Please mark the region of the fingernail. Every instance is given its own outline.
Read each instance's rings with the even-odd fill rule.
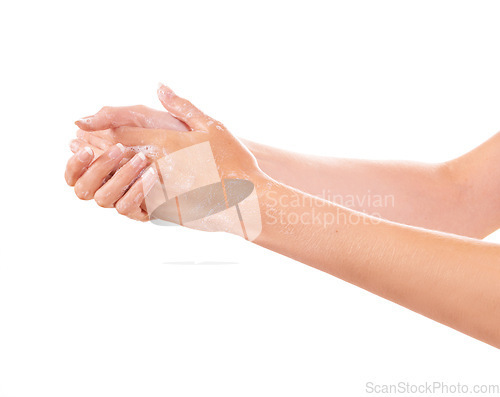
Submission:
[[[144,186],[145,185],[150,185],[153,183],[152,182],[156,181],[156,171],[154,165],[151,165],[143,174],[141,177]]]
[[[158,179],[154,165],[153,165],[149,167],[149,169],[142,175],[141,179],[142,183],[143,193],[144,196],[148,195]]]
[[[89,160],[93,155],[93,153],[90,147],[85,147],[85,148],[79,151],[77,155],[77,157],[81,162],[85,162]]]
[[[112,159],[116,159],[117,158],[123,154],[125,150],[124,146],[120,143],[119,143],[111,149],[108,153],[108,157]]]
[[[79,144],[78,146],[78,141],[74,139],[70,141],[69,145],[70,149],[72,152],[76,152],[78,150]]]
[[[74,123],[78,125],[79,124],[88,125],[91,121],[94,116],[89,116],[77,120],[77,121]]]
[[[146,160],[146,156],[141,152],[140,152],[134,156],[130,162],[132,166],[136,167],[142,165],[142,163]]]

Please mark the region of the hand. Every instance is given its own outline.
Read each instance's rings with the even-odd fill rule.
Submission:
[[[239,205],[243,202],[252,207],[253,214],[259,214],[254,182],[264,177],[253,156],[223,125],[207,116],[187,101],[177,96],[163,85],[157,92],[164,107],[176,118],[171,118],[168,114],[141,107],[139,113],[121,109],[106,108],[93,117],[80,120],[78,124],[81,128],[114,128],[109,130],[97,131],[90,133],[80,130],[79,137],[105,153],[90,165],[91,159],[84,161],[79,160],[84,154],[81,149],[68,163],[67,178],[69,183],[77,180],[75,188],[79,197],[89,199],[93,193],[96,200],[102,206],[115,205],[119,212],[145,221],[149,215],[197,229],[214,231],[223,230],[242,235],[249,234],[242,225],[242,216]],[[132,200],[136,205],[140,196],[128,197],[141,191],[143,197],[148,197],[139,217],[137,208],[130,210]],[[180,129],[185,124],[191,132],[181,132],[177,130],[141,128],[162,126],[168,123]],[[117,117],[109,117],[110,112],[120,112],[123,117],[119,123],[135,124],[136,127],[125,126],[117,128]],[[120,161],[131,155],[130,151],[138,151],[134,159],[117,170]],[[151,160],[158,172],[148,172],[140,176]],[[127,186],[140,177],[125,194]],[[144,117],[148,111],[150,116],[156,112],[156,117]],[[109,147],[114,144],[122,144],[130,148],[115,146]],[[102,185],[109,174],[111,179]],[[140,153],[146,154],[148,159],[144,158]]]
[[[74,123],[80,128],[77,132],[77,139],[72,140],[70,144],[70,148],[74,154],[87,147],[92,148],[95,158],[99,157],[103,152],[111,146],[110,142],[95,135],[91,132],[126,126],[133,127],[139,127],[147,129],[165,129],[181,131],[189,131],[189,128],[181,121],[177,119],[167,112],[149,108],[142,105],[118,107],[104,107],[94,115],[80,119]]]
[[[134,152],[130,150],[126,151],[116,164],[107,160],[99,160],[90,172],[86,172],[88,167],[104,153],[113,146],[112,142],[99,136],[94,132],[123,126],[140,127],[145,129],[158,128],[186,131],[190,130],[183,122],[177,119],[167,112],[153,109],[141,105],[122,107],[104,107],[94,115],[80,119],[75,124],[82,129],[77,130],[77,139],[71,140],[70,147],[75,155],[68,162],[66,173],[66,179],[68,184],[75,187],[75,191],[78,197],[85,200],[94,199],[100,206],[108,208],[115,206],[119,212],[133,219],[144,221],[149,219],[148,214],[141,210],[138,205],[143,201],[143,188],[141,188],[142,179],[136,182],[134,188],[126,191],[150,163],[142,161],[138,158],[122,169],[133,156]],[[120,169],[120,177],[109,181],[110,174]],[[79,179],[85,172],[87,177]],[[146,175],[150,180],[151,175]],[[106,159],[110,154],[106,154]],[[155,171],[151,167],[150,171]]]
[[[74,123],[81,129],[87,131],[94,131],[115,128],[122,126],[139,127],[153,129],[168,129],[182,131],[186,131],[191,130],[186,124],[174,117],[168,112],[152,109],[142,105],[119,107],[103,107],[99,112],[94,115],[80,119]]]

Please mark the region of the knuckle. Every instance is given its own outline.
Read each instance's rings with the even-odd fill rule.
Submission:
[[[148,218],[139,213],[139,214],[136,215],[132,217],[128,217],[131,219],[141,222],[143,222],[143,223],[148,221]]]
[[[108,195],[100,190],[99,191],[98,190],[94,196],[94,198],[95,202],[101,207],[105,208],[109,208],[112,204],[109,199],[109,195]]]
[[[115,208],[119,214],[127,216],[130,212],[130,208],[125,201],[121,200],[116,203]]]
[[[78,198],[80,198],[82,200],[88,200],[92,199],[93,195],[88,189],[86,189],[84,185],[78,181],[75,185],[74,191]]]
[[[186,100],[181,105],[184,111],[190,113],[197,113],[197,110],[191,102]]]

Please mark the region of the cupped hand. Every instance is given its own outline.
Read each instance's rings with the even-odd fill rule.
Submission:
[[[202,230],[223,230],[241,234],[242,223],[241,202],[251,207],[254,217],[259,212],[254,184],[264,176],[252,154],[219,122],[207,116],[185,99],[179,97],[164,85],[157,90],[160,100],[169,113],[157,111],[143,107],[115,108],[104,108],[94,116],[79,120],[79,140],[73,144],[76,155],[68,162],[67,173],[68,184],[76,181],[77,196],[90,199],[93,193],[96,200],[102,206],[115,206],[119,212],[135,219],[146,220],[150,216]],[[93,163],[89,150],[100,156]],[[123,165],[122,161],[131,157],[133,153],[138,153]]]

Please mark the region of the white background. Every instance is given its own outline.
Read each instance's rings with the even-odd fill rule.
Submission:
[[[93,203],[79,201],[63,179],[65,163],[70,155],[67,144],[77,131],[72,121],[95,112],[104,105],[143,104],[159,108],[155,93],[157,82],[163,81],[242,137],[298,151],[344,157],[441,161],[463,154],[500,130],[500,3],[496,1],[197,1],[80,1],[33,1],[4,3],[0,13],[1,48],[2,232],[0,275],[0,397],[29,396],[364,396],[366,382],[399,382],[500,383],[498,350],[328,275],[232,236],[135,223]],[[499,233],[487,239],[500,243]],[[224,262],[218,265],[200,264],[205,261]]]

